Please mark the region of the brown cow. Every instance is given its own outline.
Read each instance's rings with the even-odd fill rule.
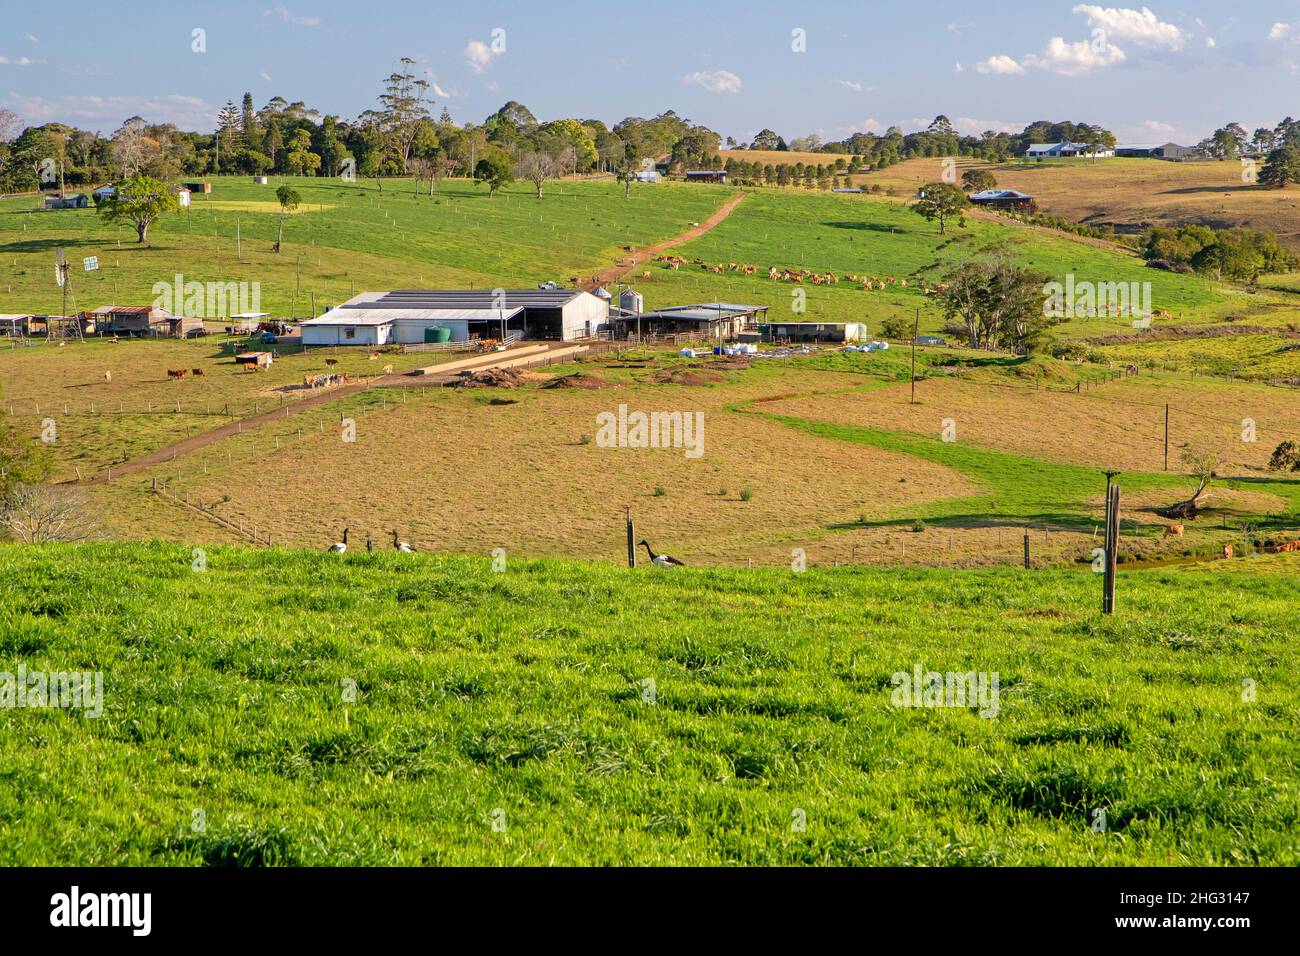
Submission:
[[[187,370],[185,369],[174,370],[168,369],[167,372],[169,379],[174,379],[178,380],[182,378],[187,374]]]
[[[194,368],[190,370],[190,374],[194,376],[202,376],[205,374],[201,368]]]
[[[324,360],[326,365],[331,367],[337,365],[339,360],[328,358]]]

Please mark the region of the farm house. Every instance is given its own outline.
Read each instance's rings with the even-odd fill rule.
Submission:
[[[1064,141],[1059,143],[1047,144],[1032,144],[1025,153],[1027,159],[1059,158],[1109,158],[1115,156],[1115,152],[1112,148],[1100,147],[1090,150],[1088,144]]]
[[[49,196],[44,198],[44,208],[49,209],[77,209],[88,208],[90,200],[83,192],[65,197]]]
[[[867,340],[868,334],[866,325],[862,323],[781,322],[759,326],[764,341],[773,342],[819,342],[853,344]]]
[[[968,200],[975,205],[995,209],[1014,212],[1031,214],[1036,211],[1036,204],[1032,197],[1027,194],[1011,189],[990,189],[968,196]]]
[[[577,289],[489,290],[409,290],[386,292],[364,292],[316,318],[301,322],[303,345],[356,345],[415,344],[429,342],[502,338],[513,332],[525,338],[573,340],[596,334],[608,322],[608,303],[595,295]]]
[[[34,317],[30,315],[0,314],[0,335],[21,336],[32,334],[32,327],[34,323]]]
[[[1121,157],[1154,158],[1175,161],[1183,161],[1189,159],[1195,159],[1201,155],[1197,149],[1170,142],[1163,144],[1124,144],[1116,146],[1115,155]]]

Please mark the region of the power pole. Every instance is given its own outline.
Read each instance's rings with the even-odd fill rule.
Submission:
[[[1169,436],[1169,404],[1165,403],[1164,434],[1164,470],[1168,472]]]
[[[915,376],[916,341],[919,333],[919,307],[915,311],[914,329],[914,333],[911,345],[911,404],[915,404],[915,385],[916,381]]]

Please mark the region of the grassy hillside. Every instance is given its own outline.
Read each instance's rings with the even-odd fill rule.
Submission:
[[[188,281],[261,282],[262,310],[307,316],[313,292],[318,310],[367,288],[531,286],[548,278],[562,281],[612,263],[623,245],[641,246],[680,234],[693,222],[706,219],[732,192],[725,187],[709,190],[673,182],[637,189],[625,200],[622,186],[607,180],[552,183],[539,203],[528,184],[515,184],[489,200],[487,190],[466,181],[446,181],[434,197],[411,181],[388,181],[381,192],[373,182],[290,178],[258,187],[247,177],[215,177],[211,195],[195,195],[190,212],[167,216],[152,228],[148,246],[136,246],[132,229],[103,224],[94,210],[38,210],[34,198],[0,200],[0,312],[58,312],[62,294],[52,280],[55,247],[62,246],[74,263],[93,255],[100,257],[99,271],[73,275],[78,307],[153,301],[154,282],[172,283],[177,271]],[[301,194],[303,206],[285,225],[285,251],[272,254],[279,219],[273,191],[280,182],[288,182]],[[242,247],[236,259],[236,230]]]
[[[1294,864],[1300,860],[1294,608],[1300,597],[1294,562],[1263,575],[1200,572],[1123,573],[1118,615],[1101,617],[1097,576],[1083,572],[764,571],[673,570],[511,559],[498,575],[484,558],[212,550],[199,572],[190,549],[160,545],[0,548],[0,670],[102,670],[104,716],[35,709],[5,710],[0,731],[6,762],[0,773],[0,864],[927,864]],[[998,716],[985,718],[969,707],[901,709],[891,706],[891,674],[924,669],[999,673]],[[1106,833],[1089,829],[1104,809]]]

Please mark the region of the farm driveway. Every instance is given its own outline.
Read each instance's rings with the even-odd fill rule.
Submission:
[[[617,264],[601,271],[592,276],[590,280],[579,283],[580,287],[587,291],[593,290],[597,287],[617,281],[642,262],[668,249],[678,246],[707,233],[725,220],[746,197],[744,192],[729,199],[714,213],[708,219],[677,236],[633,251]]]

